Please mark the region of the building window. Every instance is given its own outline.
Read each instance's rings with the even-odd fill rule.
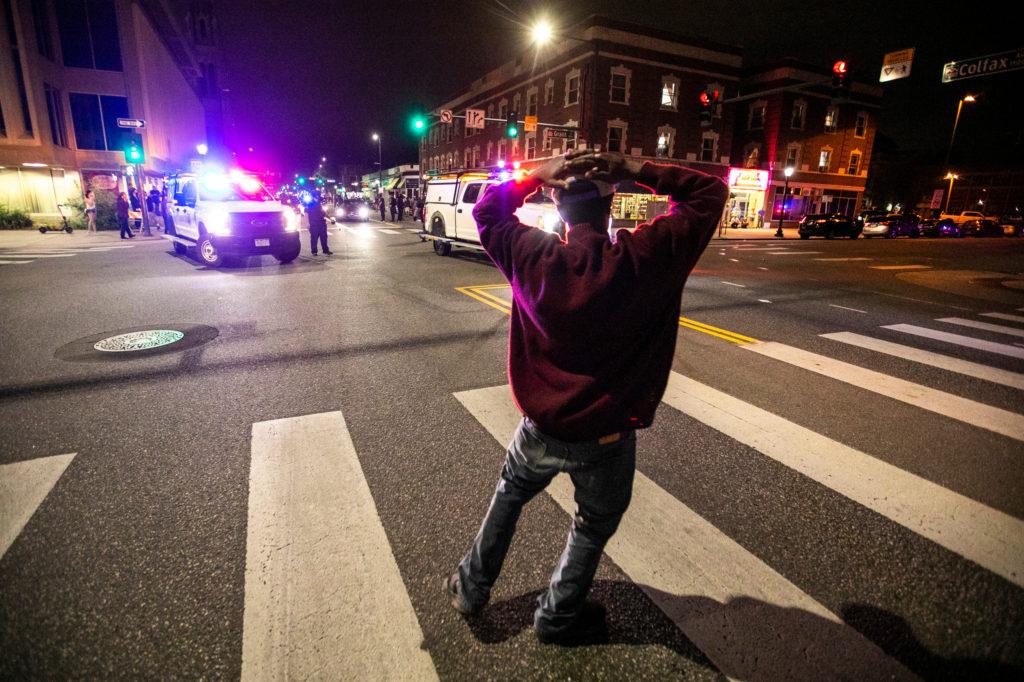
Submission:
[[[21,60],[21,55],[13,13],[12,0],[3,0],[4,17],[7,25],[9,45],[10,45],[11,64],[13,68],[19,96],[24,134],[29,137],[33,136],[34,132],[25,80]]]
[[[532,159],[536,157],[536,137],[534,133],[531,133],[526,135],[526,160]]]
[[[515,93],[513,96],[511,113],[514,113],[518,115],[522,115],[521,102],[521,97],[520,93]]]
[[[471,152],[469,148],[464,149],[463,156],[463,161],[462,168],[468,168],[472,167],[471,162]]]
[[[702,143],[700,157],[701,162],[717,162],[717,148],[719,136],[718,133],[709,131],[702,134]]]
[[[862,155],[860,151],[855,151],[851,153],[849,163],[847,170],[847,175],[859,175],[860,169]]]
[[[544,105],[550,105],[554,103],[555,91],[555,84],[554,79],[549,79],[545,84]]]
[[[498,112],[498,119],[505,119],[508,114],[508,100],[503,98],[503,99],[499,101]]]
[[[624,67],[620,66],[611,68],[611,76],[609,96],[610,103],[629,104],[629,98],[631,71]]]
[[[804,130],[806,112],[806,102],[803,100],[794,101],[791,118],[791,129]]]
[[[535,87],[527,91],[527,105],[526,114],[529,116],[537,116],[538,108],[538,89]]]
[[[48,13],[48,4],[44,2],[32,2],[33,19],[38,51],[44,57],[51,61],[54,61],[54,56],[52,38]]]
[[[116,12],[113,0],[66,0],[58,4],[58,21],[64,64],[70,67],[117,71],[122,71],[122,61]]]
[[[54,145],[67,148],[68,144],[66,121],[63,108],[61,92],[48,84],[44,84],[44,93],[47,106],[51,139]]]
[[[868,121],[868,115],[864,112],[859,112],[856,118],[854,134],[856,138],[865,138]]]
[[[580,73],[580,69],[574,69],[567,73],[565,81],[566,85],[565,100],[565,106],[571,106],[579,103]]]
[[[791,167],[795,169],[798,167],[800,150],[800,145],[796,143],[792,143],[787,146],[786,152],[785,167]]]
[[[818,168],[818,172],[829,172],[832,150],[829,146],[821,149],[819,157]]]
[[[745,168],[758,168],[760,164],[760,144],[756,143],[749,143],[744,148],[743,155]]]
[[[77,149],[118,151],[124,148],[124,137],[129,132],[117,125],[117,118],[129,118],[128,98],[112,96],[100,96],[93,94],[69,93],[69,98]]]
[[[486,113],[486,117],[489,118],[494,118],[495,108],[494,110],[494,105],[495,104],[491,103],[487,105]]]
[[[663,76],[662,80],[661,99],[661,109],[677,110],[678,106],[678,100],[680,80],[673,76]]]
[[[6,137],[7,133],[5,121],[4,119],[2,106],[0,106],[0,137]]]
[[[752,104],[749,110],[748,117],[748,129],[752,130],[757,129],[762,129],[764,126],[766,107],[766,103],[762,101],[759,101]]]
[[[658,132],[656,152],[656,157],[661,158],[672,158],[674,155],[674,146],[676,134],[675,128],[666,125],[658,128]]]
[[[489,164],[493,158],[493,142],[489,141],[486,146],[486,163]]]
[[[838,125],[838,108],[834,106],[829,106],[827,109],[824,124],[824,128],[826,132],[836,132]]]
[[[626,122],[619,119],[608,122],[607,143],[607,151],[623,153],[626,148],[626,132],[627,126]]]
[[[506,153],[506,148],[505,141],[503,140],[498,142],[498,161],[502,161],[507,160]]]

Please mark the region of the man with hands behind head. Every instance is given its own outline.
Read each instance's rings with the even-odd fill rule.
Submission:
[[[511,285],[513,293],[509,337],[508,372],[515,402],[524,415],[512,439],[494,496],[472,547],[445,585],[453,606],[466,616],[480,612],[486,604],[507,552],[522,508],[560,472],[568,473],[574,485],[577,506],[565,548],[547,590],[540,596],[533,624],[541,642],[566,643],[589,640],[604,631],[604,610],[586,599],[605,544],[616,530],[630,500],[635,466],[635,430],[650,426],[666,386],[673,359],[684,283],[714,233],[729,193],[723,180],[686,168],[642,163],[616,153],[581,150],[555,158],[526,177],[490,187],[474,209],[482,246]],[[671,198],[671,210],[632,232],[619,231],[613,243],[608,230],[615,183],[629,179]],[[566,238],[521,224],[513,213],[544,184],[552,188],[554,202],[567,227]]]

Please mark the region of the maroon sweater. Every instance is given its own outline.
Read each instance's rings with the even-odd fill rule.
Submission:
[[[547,434],[566,441],[592,440],[621,431],[649,426],[666,387],[674,353],[683,288],[687,278],[714,233],[729,192],[722,180],[690,169],[646,163],[637,181],[672,199],[671,211],[632,232],[619,231],[613,244],[605,232],[586,227],[570,230],[564,243],[557,235],[522,225],[513,213],[542,184],[533,177],[490,187],[474,210],[482,245],[512,286],[513,296],[510,326],[508,372],[517,406]]]

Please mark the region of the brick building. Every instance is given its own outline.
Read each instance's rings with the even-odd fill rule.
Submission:
[[[617,151],[639,158],[686,165],[724,178],[733,186],[728,219],[768,220],[787,160],[795,164],[789,218],[827,207],[853,213],[863,192],[880,97],[878,89],[853,83],[848,102],[833,103],[830,84],[802,88],[799,93],[778,90],[806,83],[830,81],[828,70],[816,74],[791,63],[758,72],[744,71],[740,48],[593,16],[556,45],[528,51],[477,80],[433,111],[433,121],[420,144],[420,167],[427,173],[463,168],[493,167],[500,161],[518,161],[526,169],[578,145]],[[443,125],[437,117],[445,109],[458,116],[468,109],[484,109],[487,118],[504,119],[509,112],[538,117],[538,129],[509,140],[502,122],[488,121],[483,130],[466,130],[462,118]],[[727,103],[712,105],[710,122],[701,122],[701,92],[718,92]],[[544,123],[570,127],[575,138],[548,137]],[[745,98],[764,91],[764,97]]]

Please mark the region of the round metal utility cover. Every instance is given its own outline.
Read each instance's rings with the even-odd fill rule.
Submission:
[[[94,348],[99,351],[106,352],[128,352],[148,350],[165,346],[178,342],[184,337],[184,333],[176,330],[170,330],[158,329],[125,333],[105,338],[95,343]]]

